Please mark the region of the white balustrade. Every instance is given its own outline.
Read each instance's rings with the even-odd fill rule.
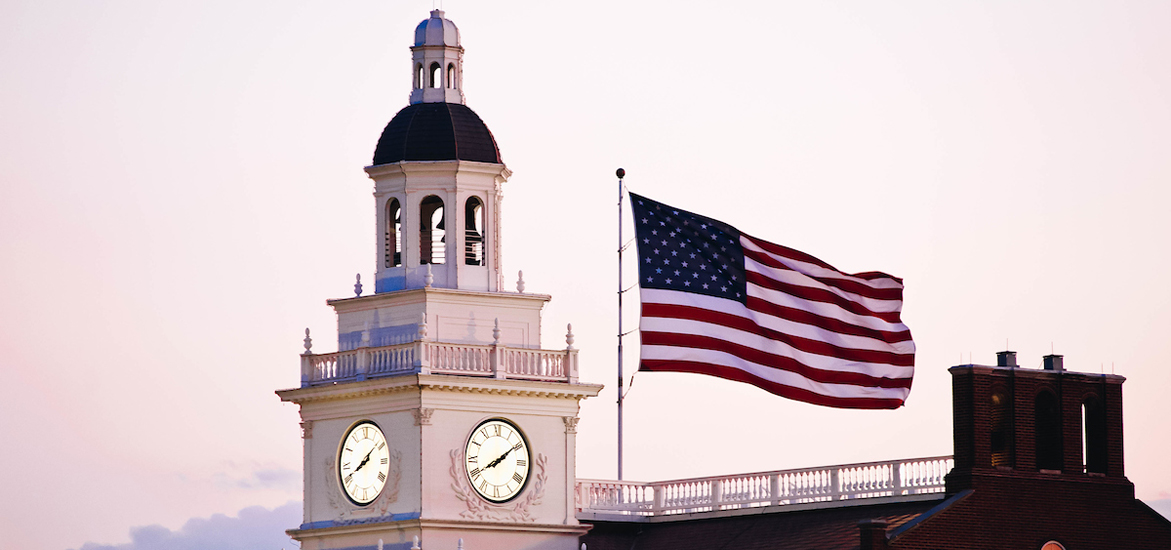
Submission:
[[[818,502],[827,502],[889,496],[941,493],[945,490],[944,477],[954,464],[951,456],[843,465],[647,483],[599,480],[577,480],[577,509],[582,512],[624,515],[653,516]]]
[[[302,385],[351,380],[413,372],[483,376],[498,376],[502,378],[548,381],[577,381],[577,350],[542,350],[511,348],[500,345],[472,345],[422,341],[378,347],[359,347],[353,350],[323,354],[302,353]],[[500,373],[493,371],[493,364],[501,365]]]

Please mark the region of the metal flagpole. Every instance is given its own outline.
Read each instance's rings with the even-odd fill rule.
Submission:
[[[622,213],[624,169],[618,167],[616,174],[618,181],[618,307],[618,332],[617,363],[618,377],[617,396],[617,478],[620,482],[623,478],[623,422],[622,418],[623,394],[623,336],[622,313],[622,298],[624,290],[622,280],[622,256],[624,245],[622,234]]]

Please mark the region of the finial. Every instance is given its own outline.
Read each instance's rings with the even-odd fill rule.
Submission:
[[[581,543],[580,550],[587,550],[586,543]]]
[[[305,332],[305,337],[303,341],[305,350],[304,354],[311,354],[312,340],[310,336],[310,329],[306,327]]]
[[[360,272],[356,276],[356,282],[354,286],[354,291],[356,296],[361,296],[363,288],[361,282]]]
[[[364,347],[368,347],[371,339],[370,334],[370,324],[367,320],[364,324],[363,332],[361,334],[361,345]]]
[[[425,278],[424,280],[426,288],[430,288],[434,280],[431,264],[427,264],[427,268]]]
[[[377,550],[384,550],[384,543],[382,539],[378,539]]]
[[[500,332],[499,319],[496,317],[493,330],[494,345],[499,344],[500,340]]]
[[[459,538],[457,542],[457,550],[463,550],[464,548],[463,538]]]
[[[421,320],[418,326],[418,340],[422,341],[426,339],[427,334],[428,330],[427,325],[427,316],[426,312],[422,312],[421,316]]]
[[[525,283],[523,279],[523,271],[518,271],[518,279],[516,285],[517,290],[519,293],[523,293],[525,289]]]
[[[572,331],[572,325],[567,323],[567,331],[566,336],[567,350],[573,350],[574,339],[574,335]]]
[[[419,538],[417,535],[413,537],[413,544],[410,550],[421,550],[421,548],[419,542]]]
[[[625,175],[625,170],[622,168],[618,168],[616,171],[616,175],[619,180],[623,179]]]

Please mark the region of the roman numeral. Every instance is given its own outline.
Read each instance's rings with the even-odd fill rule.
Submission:
[[[347,462],[342,465],[343,470],[344,469],[348,469],[351,463],[349,462]]]
[[[480,431],[480,432],[486,440],[489,436],[485,428]]]
[[[470,476],[473,480],[481,474],[481,470],[477,467],[470,471],[469,474]]]
[[[518,458],[516,461],[516,465],[519,467],[526,467],[527,465],[527,460]]]
[[[470,463],[478,463],[478,456],[468,456],[466,460]]]
[[[487,484],[486,480],[482,480],[479,487],[480,491],[485,492],[487,488]]]
[[[521,483],[523,480],[519,473],[514,473],[512,477],[512,479],[516,481],[517,483]]]
[[[501,426],[499,425],[494,425],[495,432],[494,435],[499,436],[501,435]]]
[[[493,486],[493,496],[497,498],[499,497],[499,487],[497,486]]]
[[[384,473],[380,472],[379,472],[377,477],[379,478],[379,481],[383,481],[383,483],[386,479],[386,475]]]
[[[383,464],[388,464],[388,458],[386,457],[384,457],[380,459],[380,463]]]
[[[364,427],[362,432],[363,438],[364,439],[370,438],[369,437],[369,429],[368,427]]]
[[[512,447],[514,451],[515,450],[519,451],[522,447],[522,442],[518,442]]]
[[[386,443],[381,441],[377,447],[378,450],[382,450],[386,445]]]
[[[353,482],[353,474],[349,474],[344,480],[344,484],[348,486],[349,485]]]

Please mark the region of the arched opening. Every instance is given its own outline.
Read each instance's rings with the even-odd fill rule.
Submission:
[[[432,88],[440,88],[442,85],[441,81],[442,73],[442,69],[440,64],[436,62],[433,62],[430,67],[430,79],[429,86]]]
[[[445,259],[445,238],[444,205],[442,199],[434,195],[430,195],[423,199],[420,208],[420,264],[443,264]]]
[[[1035,402],[1035,439],[1036,465],[1039,470],[1053,470],[1058,471],[1062,469],[1062,442],[1060,405],[1057,396],[1050,391],[1044,390],[1037,395]]]
[[[1094,473],[1105,474],[1107,469],[1106,424],[1105,408],[1101,400],[1096,396],[1090,396],[1085,401],[1082,408],[1083,426],[1083,456],[1086,473]]]
[[[1012,466],[1012,436],[1009,409],[1007,396],[1001,390],[992,394],[990,405],[990,421],[991,425],[990,434],[991,464],[995,466]]]
[[[467,201],[465,207],[465,265],[484,265],[484,247],[483,202],[477,197],[470,197]]]
[[[455,88],[455,66],[452,62],[447,67],[447,88]]]
[[[402,265],[401,251],[401,209],[399,201],[393,197],[387,204],[385,221],[386,225],[385,232],[385,267],[389,268],[394,267],[398,267]]]
[[[414,89],[422,89],[424,86],[424,72],[422,63],[417,63],[414,78]]]

